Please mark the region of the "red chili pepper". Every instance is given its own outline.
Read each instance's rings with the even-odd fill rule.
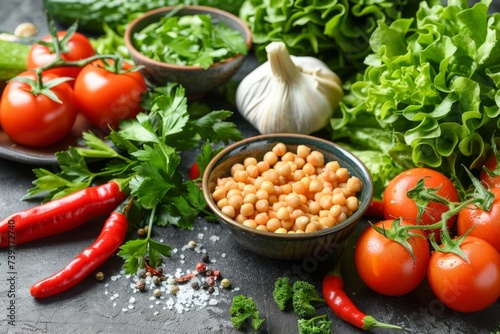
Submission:
[[[127,197],[126,193],[121,191],[118,183],[111,181],[104,184],[87,188],[69,195],[14,214],[6,218],[0,222],[0,248],[6,247],[10,244],[14,244],[18,245],[24,243],[70,230],[82,224],[92,218],[109,214]]]
[[[107,219],[100,234],[94,243],[82,252],[62,270],[51,276],[38,282],[31,287],[30,292],[33,297],[38,298],[46,298],[58,294],[71,288],[80,282],[113,255],[123,242],[128,230],[128,221],[126,216],[120,212],[114,211]]]
[[[379,328],[403,329],[399,326],[380,322],[373,317],[365,314],[359,310],[350,298],[349,298],[344,290],[344,281],[340,274],[340,264],[338,264],[334,270],[325,275],[322,284],[322,292],[327,304],[338,317],[350,324],[361,329],[368,330]]]
[[[379,200],[372,200],[366,212],[365,211],[365,215],[369,216],[380,217],[384,217],[383,210],[383,202]]]

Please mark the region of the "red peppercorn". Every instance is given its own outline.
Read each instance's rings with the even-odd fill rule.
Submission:
[[[214,269],[213,274],[216,278],[216,279],[220,279],[221,277],[221,272],[219,270],[215,270]]]
[[[215,277],[213,276],[209,276],[206,278],[206,282],[208,285],[210,287],[215,285]]]
[[[196,271],[200,273],[204,273],[206,271],[206,267],[205,263],[204,263],[201,262],[196,265]]]

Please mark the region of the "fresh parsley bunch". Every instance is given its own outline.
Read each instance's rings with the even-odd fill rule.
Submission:
[[[233,113],[227,110],[211,111],[197,118],[191,117],[183,88],[174,84],[169,85],[149,91],[143,96],[142,105],[148,112],[140,113],[135,119],[123,121],[117,131],[112,130],[104,139],[91,132],[83,133],[81,145],[56,154],[60,171],[54,172],[41,168],[33,170],[37,178],[25,198],[28,199],[44,193],[46,201],[58,198],[93,185],[115,180],[124,188],[128,189],[133,202],[130,220],[137,226],[149,225],[148,236],[144,239],[131,240],[122,245],[119,254],[125,261],[124,268],[127,273],[134,273],[144,265],[144,259],[148,254],[151,267],[157,265],[162,256],[170,256],[170,247],[150,239],[153,225],[163,226],[172,225],[185,229],[191,229],[195,219],[201,211],[210,219],[213,214],[206,209],[206,202],[196,180],[188,180],[181,172],[181,151],[202,148],[197,160],[201,174],[209,161],[220,149],[212,149],[212,144],[225,143],[242,139],[241,134],[234,123],[225,120]]]

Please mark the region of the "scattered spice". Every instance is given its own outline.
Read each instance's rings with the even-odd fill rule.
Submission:
[[[196,265],[196,271],[200,273],[202,273],[206,272],[207,269],[205,263],[201,262]]]
[[[144,291],[145,289],[146,284],[145,283],[144,279],[139,279],[136,283],[136,288],[140,291]]]
[[[198,244],[194,241],[192,240],[188,242],[188,247],[191,249],[195,249],[197,245]]]
[[[161,289],[155,289],[153,293],[154,295],[154,297],[159,298],[162,294],[162,293]]]
[[[210,259],[208,255],[208,254],[205,253],[204,255],[203,253],[202,260],[204,263],[210,263]]]
[[[225,278],[221,280],[221,287],[226,289],[230,287],[231,285],[231,283],[229,279]]]
[[[102,282],[104,280],[105,276],[103,272],[97,272],[95,275],[95,279],[100,282]]]

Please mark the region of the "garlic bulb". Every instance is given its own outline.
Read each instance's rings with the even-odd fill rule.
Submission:
[[[328,68],[326,64],[316,58],[290,56],[283,42],[272,42],[266,48],[268,60],[245,77],[237,88],[236,97],[236,105],[240,114],[262,134],[271,133],[292,133],[309,134],[319,130],[326,126],[334,111],[338,106],[344,95],[340,78]]]

